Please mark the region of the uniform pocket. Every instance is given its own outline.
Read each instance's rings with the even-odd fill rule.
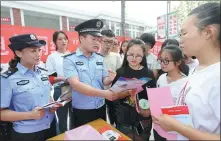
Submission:
[[[103,66],[98,65],[97,67],[96,65],[96,70],[95,71],[97,78],[101,78],[100,77],[102,78]]]
[[[77,66],[78,73],[79,79],[81,82],[85,81],[87,79],[87,75],[86,70],[87,70],[85,66]]]

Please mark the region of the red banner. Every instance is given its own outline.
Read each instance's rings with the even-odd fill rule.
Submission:
[[[9,42],[9,38],[15,35],[28,33],[29,34],[35,34],[38,38],[40,40],[45,40],[47,44],[42,48],[42,61],[45,62],[47,58],[48,55],[55,51],[55,46],[52,40],[52,36],[55,31],[55,30],[40,28],[26,27],[15,25],[9,25],[1,24],[1,64],[8,63],[13,56],[14,56],[12,51],[9,49],[8,44],[10,44]],[[72,52],[76,50],[76,49],[79,44],[78,36],[77,32],[67,31],[66,34],[68,35],[69,41],[68,50]],[[160,49],[160,47],[162,44],[161,42],[157,42],[155,46],[151,51],[152,52],[156,55],[157,55]],[[118,38],[120,42],[130,39],[131,38],[117,37]]]
[[[55,31],[56,30],[38,28],[26,27],[14,25],[2,25],[1,23],[1,63],[8,63],[13,56],[13,52],[9,49],[8,44],[10,44],[9,39],[11,37],[15,35],[28,33],[31,34],[31,33],[36,35],[37,36],[39,40],[45,40],[47,44],[42,48],[42,61],[45,62],[47,57],[51,52],[55,51],[55,46],[52,40],[52,36]],[[77,32],[66,32],[69,38],[69,43],[68,48],[71,52],[75,51],[79,43],[78,39],[78,35]]]

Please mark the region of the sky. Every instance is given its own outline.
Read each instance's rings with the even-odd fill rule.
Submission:
[[[126,1],[126,18],[128,18],[143,22],[148,25],[152,26],[156,26],[157,18],[159,16],[166,14],[167,7],[166,6],[167,1]],[[119,1],[46,1],[44,2],[51,3],[61,6],[68,7],[75,9],[83,10],[83,11],[92,13],[96,14],[101,12],[103,13],[108,12],[106,13],[111,13],[115,15],[121,15],[121,2]],[[171,9],[179,4],[179,1],[171,1]]]

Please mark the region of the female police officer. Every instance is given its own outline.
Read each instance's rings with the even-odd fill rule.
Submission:
[[[42,141],[48,138],[48,130],[47,130],[50,126],[52,119],[54,115],[53,113],[57,108],[45,109],[40,109],[41,106],[50,102],[50,90],[51,86],[47,74],[47,70],[44,69],[37,66],[39,64],[41,51],[40,47],[45,46],[46,42],[42,40],[38,40],[36,36],[32,34],[24,34],[22,35],[14,36],[9,39],[11,43],[9,46],[14,53],[15,57],[10,61],[9,65],[9,69],[5,73],[1,74],[1,109],[1,120],[13,122],[12,141],[16,141],[20,140],[27,141]]]

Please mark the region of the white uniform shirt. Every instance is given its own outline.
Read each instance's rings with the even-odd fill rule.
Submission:
[[[194,127],[195,128],[201,131],[212,133],[220,134],[220,62],[217,63],[209,66],[208,67],[198,71],[196,71],[191,75],[189,75],[187,87],[185,92],[186,96],[185,98],[185,102],[189,108],[193,121]]]
[[[190,73],[188,74],[192,74],[197,66],[199,65],[199,63],[198,59],[192,59],[193,62],[186,65],[190,66],[189,67],[189,71]]]
[[[149,69],[153,70],[154,69],[159,69],[157,70],[161,69],[161,67],[159,63],[157,61],[157,56],[152,53],[148,53],[148,55],[146,57],[147,65]]]
[[[69,52],[65,53],[66,54],[60,53],[56,51],[49,55],[46,61],[46,69],[47,69],[49,74],[51,74],[55,72],[57,73],[57,76],[64,76],[63,67],[63,56],[67,54],[69,54]],[[53,85],[55,86],[59,84],[64,82],[58,82]]]
[[[177,102],[177,100],[179,96],[180,95],[183,88],[184,88],[185,84],[187,81],[187,77],[185,77],[183,78],[170,83],[168,83],[167,76],[166,77],[167,73],[165,73],[161,75],[157,81],[157,87],[162,87],[169,86],[170,88],[174,103],[175,105]]]
[[[110,52],[109,54],[104,57],[104,64],[107,70],[112,70],[110,71],[116,72],[116,70],[120,68],[122,64],[122,61],[120,55],[118,53]],[[106,89],[110,88],[110,86],[104,86],[105,90]]]

